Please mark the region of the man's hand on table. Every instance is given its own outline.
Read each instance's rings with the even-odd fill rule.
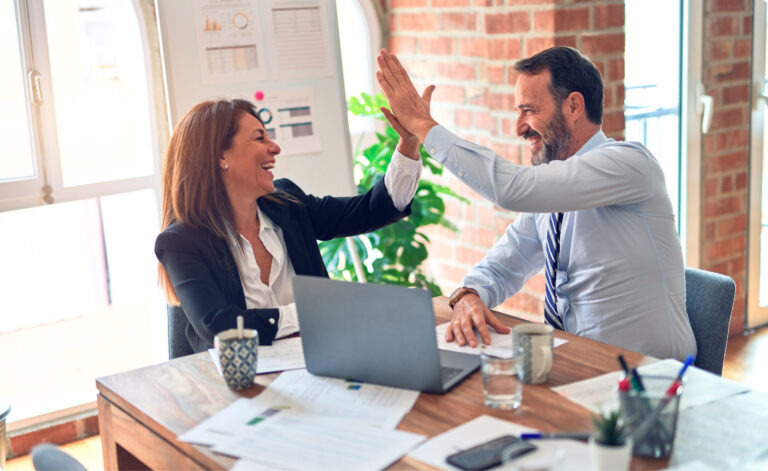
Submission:
[[[477,340],[475,336],[474,329],[476,329],[485,344],[491,344],[491,338],[487,325],[493,327],[496,332],[503,334],[510,333],[510,328],[504,326],[501,322],[490,310],[477,295],[469,293],[461,297],[454,307],[450,325],[446,330],[445,338],[447,342],[455,341],[460,346],[468,345],[473,348],[477,346]]]

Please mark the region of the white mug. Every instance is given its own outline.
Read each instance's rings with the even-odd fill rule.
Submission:
[[[539,384],[547,382],[553,359],[553,337],[554,329],[551,325],[527,323],[517,325],[512,328],[512,336],[514,349],[521,355],[521,378],[524,383],[533,384]]]

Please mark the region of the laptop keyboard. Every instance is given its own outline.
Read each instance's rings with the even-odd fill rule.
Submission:
[[[446,384],[455,377],[463,371],[461,368],[455,368],[442,366],[444,367],[441,367],[442,371],[442,384]]]

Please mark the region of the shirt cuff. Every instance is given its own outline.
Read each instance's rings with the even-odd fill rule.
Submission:
[[[295,303],[291,303],[287,305],[278,307],[279,312],[278,329],[275,338],[281,338],[290,335],[299,331],[299,327]]]
[[[442,163],[444,163],[448,156],[448,152],[460,138],[440,125],[433,126],[425,137],[424,145],[429,155]]]
[[[407,157],[395,150],[386,171],[384,178],[385,186],[395,208],[399,211],[403,211],[413,199],[417,189],[422,170],[422,164],[421,159],[414,160]]]

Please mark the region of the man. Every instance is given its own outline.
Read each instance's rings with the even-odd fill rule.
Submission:
[[[514,165],[495,155],[493,151],[461,139],[440,126],[429,114],[429,101],[434,87],[430,85],[420,97],[396,56],[382,49],[377,77],[392,110],[382,110],[398,132],[416,134],[430,154],[481,195],[504,208],[522,213],[482,260],[464,277],[463,286],[452,297],[453,316],[445,340],[476,347],[475,328],[485,343],[491,343],[487,325],[500,332],[509,332],[489,310],[517,292],[529,278],[545,267],[545,320],[556,328],[660,358],[681,359],[696,352],[696,344],[685,310],[684,262],[661,166],[642,144],[613,141],[602,133],[603,83],[597,68],[575,49],[554,46],[516,64],[515,106],[519,114],[515,131],[530,144],[532,167]]]

